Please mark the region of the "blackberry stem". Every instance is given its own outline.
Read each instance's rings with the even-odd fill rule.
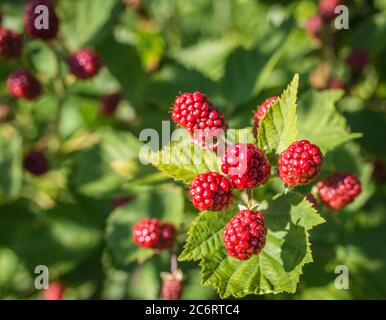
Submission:
[[[247,203],[248,209],[251,209],[253,205],[253,189],[249,188],[247,190],[248,201]]]
[[[171,274],[175,274],[176,273],[178,269],[178,265],[177,256],[175,252],[174,253],[174,249],[171,255],[170,266]]]

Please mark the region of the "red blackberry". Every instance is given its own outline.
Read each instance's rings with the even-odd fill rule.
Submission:
[[[40,82],[37,80],[33,74],[26,70],[18,70],[9,75],[7,82],[7,87],[9,95],[13,97],[22,99],[33,100],[40,96],[42,90]]]
[[[44,154],[40,151],[36,150],[32,150],[28,152],[24,158],[23,163],[24,169],[26,170],[33,175],[38,176],[44,175],[49,169],[49,164],[47,159]]]
[[[134,242],[139,246],[147,248],[159,249],[160,250],[169,248],[173,246],[175,242],[177,234],[175,227],[172,224],[163,222],[158,219],[154,218],[147,218],[140,221],[134,225],[132,233]]]
[[[369,58],[367,50],[362,48],[354,48],[350,53],[346,59],[347,64],[353,72],[361,72],[369,62]]]
[[[229,148],[228,148],[223,156],[221,169],[223,173],[229,176],[234,187],[239,189],[252,188],[265,183],[269,178],[271,171],[271,167],[267,159],[261,150],[258,149],[255,145],[238,143],[239,144],[234,144]]]
[[[320,34],[323,28],[323,20],[321,16],[320,15],[316,15],[309,18],[306,24],[306,29],[309,34],[314,37],[318,37]]]
[[[330,89],[345,89],[346,85],[343,81],[337,78],[333,78],[331,79],[330,79],[327,85],[327,88]]]
[[[64,287],[61,283],[57,282],[51,282],[48,287],[48,288],[44,290],[43,295],[44,300],[63,300],[63,297]]]
[[[161,275],[163,282],[162,281],[161,296],[166,300],[180,300],[183,292],[182,276],[182,272],[178,270],[178,271],[173,274],[169,273],[162,273]]]
[[[321,202],[326,205],[329,209],[339,210],[343,208],[354,200],[361,192],[361,184],[357,177],[350,173],[335,173],[324,179],[317,184],[318,191]]]
[[[22,38],[20,34],[0,27],[0,58],[7,59],[17,58],[21,56],[22,48]]]
[[[74,74],[77,78],[82,79],[88,79],[94,77],[98,73],[102,66],[102,62],[99,56],[95,50],[89,48],[85,48],[74,53],[68,58],[67,63],[72,74]]]
[[[276,96],[272,96],[264,101],[260,106],[258,106],[257,110],[253,116],[253,120],[254,124],[253,131],[254,136],[257,138],[258,129],[259,125],[259,121],[262,119],[265,114],[269,109],[269,108],[280,98]]]
[[[265,245],[267,230],[265,226],[263,214],[258,211],[242,210],[227,223],[224,229],[223,238],[226,249],[229,255],[240,260],[247,260],[253,255],[259,254]]]
[[[113,115],[122,99],[122,95],[120,92],[116,92],[118,93],[109,94],[102,97],[101,100],[100,113],[105,116],[109,116]]]
[[[319,10],[321,15],[326,21],[330,21],[336,17],[337,15],[335,12],[335,8],[340,5],[343,4],[343,0],[320,0],[319,3]]]
[[[50,40],[56,37],[59,27],[59,20],[56,14],[53,6],[50,0],[27,0],[25,7],[24,22],[25,30],[32,38],[36,38],[44,40]],[[42,10],[39,10],[38,6],[45,6],[48,13],[48,22],[47,26],[42,18],[42,14],[46,11]]]
[[[232,203],[233,199],[232,188],[231,183],[227,178],[216,172],[208,172],[198,175],[192,182],[190,188],[190,197],[193,203],[194,207],[202,211],[207,210],[216,211],[220,211],[225,209]]]
[[[199,92],[192,93],[184,93],[176,98],[173,107],[171,115],[174,122],[188,130],[190,134],[194,134],[196,130],[201,130],[208,129],[213,130],[220,129],[225,130],[227,126],[224,116],[211,102],[206,95]]]
[[[285,185],[291,186],[306,185],[317,177],[320,171],[323,161],[323,156],[318,146],[310,143],[308,140],[301,140],[293,143],[284,151],[280,154],[278,162],[278,172],[279,176]]]

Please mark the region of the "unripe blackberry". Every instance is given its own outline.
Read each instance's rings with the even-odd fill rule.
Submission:
[[[224,116],[212,103],[205,94],[198,92],[192,93],[185,93],[179,96],[175,100],[171,116],[174,122],[182,127],[186,128],[190,134],[194,134],[195,130],[202,130],[206,129],[215,130],[220,129],[225,130],[227,126]]]
[[[145,248],[149,248],[161,250],[169,248],[173,246],[175,242],[177,234],[176,230],[173,224],[163,222],[158,219],[154,218],[147,218],[140,221],[134,225],[132,233],[133,235],[133,240],[137,245]]]
[[[28,152],[24,158],[23,162],[23,166],[25,170],[26,170],[33,175],[38,176],[44,175],[49,169],[49,164],[47,159],[44,154],[40,151],[36,150],[32,150]]]
[[[354,48],[356,49],[352,49],[352,50],[346,59],[347,64],[353,72],[361,72],[365,68],[369,61],[369,58],[367,50],[362,48]]]
[[[105,116],[110,116],[114,114],[119,104],[122,99],[122,95],[120,92],[116,92],[118,93],[109,94],[102,97],[101,100],[100,113]]]
[[[33,100],[37,98],[41,94],[42,90],[41,85],[38,79],[32,74],[26,70],[17,70],[8,76],[7,83],[7,87],[9,95],[16,98],[24,99],[29,100]]]
[[[330,21],[336,17],[337,15],[335,12],[335,8],[340,5],[343,4],[343,0],[320,0],[319,3],[319,10],[321,15],[326,21]]]
[[[323,28],[323,20],[321,16],[320,15],[316,15],[309,18],[306,24],[306,31],[313,37],[319,37],[321,32]]]
[[[51,282],[48,287],[48,288],[43,291],[43,296],[44,300],[63,300],[63,298],[64,286],[59,282]]]
[[[228,148],[224,154],[222,160],[222,172],[230,178],[234,187],[239,189],[254,188],[267,182],[271,172],[271,168],[270,164],[262,151],[252,144],[247,144],[237,143]]]
[[[254,124],[253,131],[254,136],[257,138],[258,129],[259,125],[259,121],[262,119],[265,114],[269,109],[269,108],[280,98],[276,96],[272,96],[264,101],[260,106],[258,106],[257,110],[253,116],[253,120]]]
[[[20,34],[0,27],[0,58],[5,59],[19,58],[21,56],[22,48],[22,38]]]
[[[50,40],[56,37],[59,27],[59,20],[56,14],[53,6],[51,0],[27,0],[25,7],[24,22],[25,30],[32,38],[36,38],[44,40]],[[44,20],[42,20],[42,14],[46,11],[39,10],[38,6],[46,6],[48,13],[48,25],[44,25]]]
[[[183,278],[182,274],[183,273],[179,270],[172,274],[170,273],[162,273],[161,275],[163,282],[162,281],[161,296],[166,300],[180,300],[183,292],[183,288],[182,279]]]
[[[266,239],[267,230],[265,226],[263,214],[258,211],[242,210],[227,223],[224,229],[223,238],[226,249],[229,255],[240,260],[247,260],[253,255],[259,254],[264,247]]]
[[[193,203],[194,207],[202,211],[206,210],[215,211],[220,211],[226,209],[232,203],[233,199],[232,189],[231,182],[224,176],[216,172],[206,172],[196,177],[192,182],[190,188],[190,197]]]
[[[339,210],[343,208],[354,200],[361,192],[361,184],[357,177],[353,174],[349,173],[335,173],[320,181],[317,185],[318,192],[321,202],[329,208],[335,210]]]
[[[123,197],[119,197],[112,199],[113,208],[115,209],[122,206],[126,205],[128,203],[133,200],[133,197],[131,196],[125,196]]]
[[[330,89],[345,89],[346,85],[343,81],[337,78],[333,78],[331,79],[330,79],[327,85],[327,88]]]
[[[323,162],[323,156],[318,146],[310,143],[308,140],[301,140],[293,143],[285,150],[280,154],[278,162],[278,172],[279,176],[285,185],[294,186],[305,185],[312,181],[318,176]]]
[[[88,48],[84,48],[79,51],[75,52],[68,58],[67,63],[72,74],[74,74],[77,78],[82,79],[87,79],[92,78],[97,75],[100,70],[102,66],[102,62],[99,56],[95,50]]]

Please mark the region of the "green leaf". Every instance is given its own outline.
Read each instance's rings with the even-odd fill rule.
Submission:
[[[268,148],[268,152],[274,152],[279,153],[295,140],[297,133],[296,127],[297,121],[296,108],[297,110],[297,94],[299,82],[299,76],[296,74],[291,82],[283,93],[278,101],[273,105],[270,108],[263,118],[259,121],[258,140],[258,144],[261,149]]]
[[[209,151],[192,143],[189,139],[187,139],[179,143],[172,144],[166,147],[159,152],[150,152],[147,159],[157,168],[176,180],[180,180],[186,183],[190,183],[196,176],[203,172],[212,171],[220,172],[220,160],[216,155],[216,153]]]
[[[22,158],[22,139],[18,132],[9,127],[2,127],[0,133],[0,173],[1,171],[0,180],[0,202],[12,200],[18,197],[22,186],[22,164],[21,166]]]
[[[203,211],[193,224],[184,250],[180,256],[180,260],[200,260],[202,279],[203,285],[214,285],[221,297],[225,298],[230,296],[241,297],[251,294],[261,294],[287,292],[294,293],[304,265],[313,261],[312,258],[308,231],[317,225],[324,222],[304,196],[298,193],[291,193],[286,196],[281,195],[268,202],[260,209],[264,214],[268,230],[266,244],[262,252],[246,261],[241,261],[233,258],[228,255],[223,244],[222,237],[223,228],[232,216],[232,210],[221,213]],[[239,210],[234,209],[234,214]]]
[[[219,40],[209,40],[201,42],[193,46],[177,51],[173,53],[174,58],[182,64],[189,68],[193,68],[207,76],[214,81],[219,80],[224,73],[225,61],[230,51],[234,48],[236,43],[233,39],[224,38]]]
[[[61,1],[57,9],[61,22],[62,35],[64,36],[67,45],[74,49],[78,49],[91,43],[95,43],[99,40],[109,31],[111,31],[115,20],[118,14],[122,9],[122,5],[116,0],[87,0],[77,1],[73,0],[71,1]]]
[[[154,254],[154,250],[150,249],[141,248],[134,244],[132,240],[132,229],[135,223],[144,218],[153,217],[158,217],[165,221],[172,222],[177,226],[181,223],[183,218],[184,200],[182,189],[173,185],[163,185],[156,188],[158,189],[144,194],[122,207],[117,208],[109,217],[107,225],[107,234],[106,236],[107,244],[117,266],[123,269],[127,267],[130,263],[137,261],[142,262]]]
[[[340,145],[353,139],[361,137],[361,134],[355,133],[350,133],[344,117],[338,113],[335,107],[335,103],[343,96],[343,92],[335,90],[331,91],[325,91],[319,92],[311,90],[302,95],[300,99],[298,108],[299,112],[298,117],[298,139],[307,139],[319,146],[324,154]]]

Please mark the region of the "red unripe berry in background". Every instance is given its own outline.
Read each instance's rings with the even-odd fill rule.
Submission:
[[[337,15],[335,12],[336,7],[343,4],[343,0],[319,0],[319,11],[321,15],[326,21],[330,21],[336,17]]]
[[[88,79],[92,78],[97,75],[101,68],[103,64],[98,54],[95,50],[89,48],[85,48],[73,53],[67,60],[67,64],[70,70],[70,72],[80,79]]]
[[[63,298],[64,286],[59,282],[51,282],[49,285],[49,287],[43,291],[43,296],[44,300],[63,300]]]
[[[21,69],[14,72],[8,76],[7,83],[7,87],[9,95],[16,98],[29,100],[33,100],[37,98],[41,94],[42,90],[41,85],[39,81],[33,74],[26,70]]]
[[[119,104],[122,99],[122,94],[119,92],[111,94],[105,95],[101,98],[101,100],[100,113],[105,116],[110,116],[114,114]]]
[[[38,150],[30,150],[25,156],[23,160],[23,165],[24,169],[33,175],[37,176],[41,176],[45,174],[49,169],[49,163],[43,152],[42,152]]]
[[[365,68],[369,61],[368,51],[366,49],[360,48],[354,48],[350,53],[346,59],[347,64],[353,72],[361,72]]]
[[[51,1],[49,0],[27,0],[25,5],[24,22],[26,32],[30,37],[45,40],[50,40],[56,37],[59,27],[59,20],[57,16]],[[46,12],[49,14],[46,20],[44,20]]]
[[[323,28],[323,23],[324,23],[322,18],[320,15],[316,15],[309,18],[306,23],[306,30],[310,35],[314,37],[318,37],[320,34]]]
[[[161,220],[154,218],[146,218],[136,223],[133,228],[132,233],[133,237],[133,241],[139,246],[146,248],[158,249],[160,250],[169,248],[173,246],[175,242],[177,234],[176,230],[173,224],[162,222]]]
[[[233,199],[232,189],[232,185],[228,178],[216,172],[208,172],[199,175],[192,181],[189,194],[194,206],[201,211],[207,210],[214,211],[220,211],[226,209],[232,203]]]
[[[223,240],[228,254],[237,259],[242,260],[248,260],[251,256],[259,254],[264,247],[265,246],[267,230],[265,226],[263,214],[259,211],[243,210],[236,214],[226,225],[223,232]]]
[[[247,144],[237,143],[228,148],[224,154],[222,160],[222,172],[230,178],[234,187],[239,189],[254,188],[268,181],[271,171],[271,165],[261,150],[252,144]]]
[[[314,180],[319,174],[323,161],[323,157],[322,153],[317,145],[311,143],[307,140],[301,140],[293,143],[285,150],[280,154],[278,162],[278,172],[279,176],[285,185],[294,186],[304,185]]]
[[[0,27],[0,58],[5,59],[19,58],[21,56],[22,48],[22,39],[21,34],[5,29]]]
[[[361,192],[361,184],[357,177],[353,174],[349,173],[336,173],[331,175],[319,182],[318,181],[317,187],[319,195],[321,202],[329,208],[335,210],[339,210],[343,208],[352,202]]]

